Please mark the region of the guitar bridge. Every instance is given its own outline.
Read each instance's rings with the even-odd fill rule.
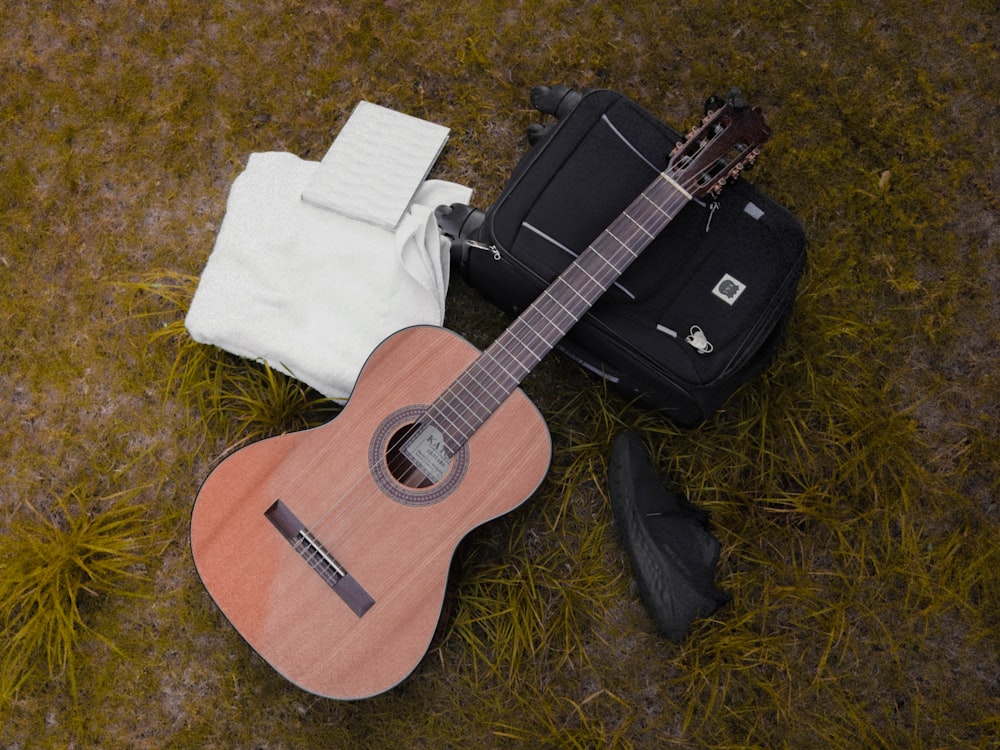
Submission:
[[[278,498],[264,513],[268,519],[310,567],[314,569],[317,573],[357,616],[361,618],[376,602],[368,593],[336,560],[313,534],[307,530],[290,509]]]

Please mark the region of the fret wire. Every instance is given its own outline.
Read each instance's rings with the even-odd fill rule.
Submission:
[[[481,421],[488,417],[500,402],[497,402],[491,405],[484,402],[476,392],[459,379],[445,392],[450,398],[442,400],[453,410],[457,412],[471,412],[477,420]],[[475,428],[479,422],[462,418],[468,426]],[[458,389],[464,390],[467,395],[472,397],[472,401],[467,400]],[[453,405],[456,400],[462,408]],[[483,412],[480,414],[480,407]]]
[[[547,344],[552,344],[553,335],[558,339],[576,319],[577,313],[574,308],[568,307],[556,298],[550,298],[547,304],[539,304],[536,310],[537,314],[544,319],[546,326],[552,330],[544,336]]]
[[[595,251],[582,257],[585,258],[574,271],[590,278],[591,286],[585,283],[575,284],[570,280],[569,276],[556,280],[574,294],[575,299],[567,301],[568,305],[563,305],[555,295],[557,291],[555,283],[543,293],[544,301],[554,300],[568,312],[571,320],[575,322],[611,284],[621,273],[618,267],[609,259]],[[587,263],[599,261],[614,273],[610,275],[595,268],[587,268]]]
[[[512,325],[505,334],[495,342],[498,347],[509,354],[511,361],[517,365],[522,372],[518,375],[511,375],[515,385],[531,370],[550,348],[552,342],[526,320],[523,316]],[[522,351],[533,355],[527,362],[521,360],[508,345],[510,339],[517,343]],[[542,344],[542,351],[537,353],[527,341],[525,332],[533,335],[536,343]],[[536,306],[526,314],[536,314],[541,313]]]
[[[560,275],[547,289],[542,292],[540,299],[545,298],[550,298],[553,294],[553,290],[556,284],[560,284],[572,294],[581,300],[587,302],[588,298],[572,284],[568,283],[566,276]],[[573,272],[579,272],[580,266],[573,266]]]
[[[506,369],[504,365],[496,359],[491,347],[484,354],[479,365],[475,368],[480,372],[488,376],[496,385],[500,386],[500,391],[503,392],[510,387],[510,383],[499,380],[492,370],[487,367],[487,363],[495,365],[495,370],[504,375],[510,380],[516,382],[516,377]]]
[[[450,428],[459,428],[461,423],[445,413],[445,406],[449,407],[455,414],[461,417],[461,421],[466,421],[466,426],[475,428],[473,423],[461,416],[459,411],[443,394],[432,406],[426,413],[432,422],[445,434],[455,430]]]
[[[451,398],[441,401],[441,412],[442,416],[448,419],[454,424],[458,424],[457,420],[448,416],[445,406],[453,412],[458,419],[472,425],[464,415],[474,408],[474,404],[466,402],[456,388],[461,386],[461,382],[455,381],[446,392]],[[465,408],[460,408],[455,405],[456,400]]]
[[[525,317],[517,327],[512,329],[511,333],[521,345],[530,351],[536,361],[532,364],[537,364],[537,359],[544,355],[565,331],[579,316],[578,307],[583,310],[583,306],[568,307],[555,298],[548,296],[544,299],[539,298],[538,303]],[[527,333],[532,334],[533,340],[528,338]],[[540,343],[541,353],[536,351]],[[520,360],[518,364],[525,365]]]
[[[503,400],[503,395],[495,392],[483,384],[479,378],[470,377],[468,384],[463,378],[462,385],[463,389],[484,406],[487,412],[481,419],[485,420]],[[484,398],[493,403],[491,407]]]
[[[650,233],[642,223],[628,213],[628,211],[624,211],[622,215],[624,216],[636,226],[645,234],[651,239],[652,239],[656,236]]]
[[[547,327],[556,333],[561,333],[564,327],[558,324],[554,318],[559,316],[556,307],[561,307],[566,313],[566,318],[571,319],[573,309],[565,305],[557,298],[552,295],[550,290],[545,290],[536,301],[508,330],[498,342],[503,349],[509,352],[515,363],[526,370],[536,363],[529,360],[525,362],[514,354],[507,345],[508,339],[512,339],[518,343],[522,349],[533,355],[532,360],[537,358],[536,348],[539,343],[545,352],[551,344],[551,336],[544,333],[543,328]],[[555,315],[549,314],[550,309]]]
[[[478,380],[470,368],[451,385],[445,395],[450,396],[469,408],[473,408],[456,389],[463,390],[484,408],[486,413],[482,416],[483,422],[502,400],[486,388],[473,389],[470,384],[477,384]],[[491,405],[483,401],[483,397],[488,397],[495,403]],[[475,369],[482,370],[481,366]],[[470,426],[478,426],[470,423]]]
[[[589,277],[599,286],[603,286],[603,284],[600,280],[595,277],[584,267],[583,263],[581,263],[580,267],[579,267],[581,271]]]
[[[562,300],[550,293],[549,289],[545,289],[545,293],[548,293],[549,301],[556,306],[560,308],[571,316],[573,315],[573,310],[562,303]],[[539,304],[536,308],[543,317],[558,328],[560,326],[553,321],[546,313]],[[581,269],[587,276],[591,275],[585,270]]]
[[[501,383],[487,367],[488,362],[481,357],[475,361],[459,379],[459,381],[463,388],[471,391],[472,385],[480,382],[482,375],[486,375],[503,387],[506,385]]]
[[[525,328],[528,333],[534,334],[536,338],[539,336],[538,332],[526,325],[523,320],[518,326],[506,329],[508,334],[496,340],[497,346],[509,355],[510,362],[517,365],[522,370],[526,371],[530,369],[531,365],[521,361],[517,354],[517,350],[508,346],[508,342],[512,340],[521,346],[517,347],[523,352],[531,352],[521,335],[520,330]],[[497,360],[503,370],[511,376],[511,380],[520,381],[520,377],[513,374],[507,366]]]
[[[606,233],[609,238],[621,246],[618,248],[610,247],[608,253],[613,255],[616,268],[620,265],[627,266],[639,256],[633,249],[636,244],[647,244],[646,236],[635,231],[630,224],[623,221],[619,224],[616,224],[609,228]]]
[[[618,278],[622,274],[623,270],[618,268],[612,261],[613,260],[597,250],[595,246],[593,245],[590,247],[594,249],[593,257],[602,261],[614,272],[614,278]],[[604,236],[607,236],[617,240],[609,231],[605,230]],[[608,284],[601,283],[600,286],[606,289],[606,287],[610,285],[610,281]]]
[[[540,299],[535,312],[546,321],[557,337],[564,333],[567,327],[566,323],[570,321],[570,325],[578,318],[579,312],[576,306],[569,306],[561,302],[558,298],[548,294],[545,300]],[[543,336],[545,344],[552,344],[552,335]],[[534,326],[532,320],[526,320],[527,324]],[[552,314],[548,314],[550,307]]]
[[[431,413],[436,411],[438,419],[445,417],[440,408],[440,402],[449,401],[447,397],[441,397],[427,413],[431,419],[441,430],[451,450],[456,451],[495,410],[496,406],[488,410],[482,415],[477,414],[475,421],[463,420],[464,424],[449,421],[452,425],[452,429],[447,429],[444,425],[437,421]]]
[[[657,204],[650,198],[644,193],[640,194],[640,198],[644,199],[656,210],[668,218],[668,220],[672,218],[668,212],[664,210],[661,206]]]
[[[603,293],[614,279],[620,277],[620,271],[611,261],[596,251],[595,247],[592,245],[581,255],[581,259],[571,272],[555,280],[570,289],[578,299],[588,306],[594,303],[595,297]],[[610,280],[604,280],[604,273],[597,268],[591,267],[594,261],[600,260],[615,273]],[[572,282],[570,278],[575,274],[582,274],[588,277],[594,283],[591,289],[584,281],[578,284]],[[545,292],[546,296],[551,297],[555,294],[555,283]],[[574,317],[579,317],[578,313],[574,312]],[[574,304],[572,309],[576,310]]]
[[[487,350],[467,370],[465,374],[472,382],[478,386],[477,390],[488,396],[498,406],[516,387],[520,379],[514,375],[495,357],[491,351]],[[462,431],[453,438],[458,443],[454,447],[454,451],[478,428],[478,424],[467,431]],[[484,374],[495,383],[498,389],[491,388],[478,376]],[[497,376],[497,371],[507,376],[507,382],[500,381]],[[495,405],[482,419],[479,424],[486,420],[496,407]],[[463,381],[463,386],[471,392],[471,388]],[[493,344],[499,344],[504,348],[507,347],[498,340]],[[495,366],[492,370],[489,365]]]
[[[622,240],[615,235],[610,229],[605,231],[605,234],[613,239],[626,250],[630,250],[629,249],[628,245]]]
[[[510,372],[495,356],[495,351],[485,352],[481,358],[483,367],[476,368],[479,375],[476,380],[477,386],[489,393],[490,398],[500,403],[515,389],[519,381],[516,376]],[[484,373],[492,381],[492,385],[482,377]],[[503,380],[499,379],[498,374],[505,376]],[[492,367],[486,367],[487,363]]]
[[[639,222],[625,210],[609,227],[609,232],[620,241],[627,252],[634,259],[655,235],[644,225]]]
[[[467,373],[467,377],[460,378],[456,382],[462,389],[476,400],[487,412],[483,418],[487,417],[499,404],[502,399],[497,398],[492,392],[486,389],[480,388],[474,390],[472,386],[479,383],[477,378],[471,377],[471,373]],[[494,402],[492,406],[483,400],[484,396]]]
[[[576,305],[572,307],[565,306],[557,299],[549,295],[545,300],[541,300],[535,311],[538,315],[545,319],[551,329],[549,335],[541,335],[541,331],[538,331],[546,353],[551,347],[579,317],[582,311],[587,309],[588,305]],[[562,310],[561,316],[556,309],[556,321],[545,313],[546,308],[557,306]],[[532,321],[526,320],[526,324],[534,328]]]
[[[599,261],[604,264],[603,269],[591,268],[594,273],[586,272],[594,280],[596,288],[589,290],[585,300],[588,306],[593,304],[600,295],[610,287],[614,280],[620,277],[622,271],[617,264],[600,252],[592,245],[594,253],[588,256],[584,263],[590,262],[591,258],[594,262]]]
[[[514,379],[518,382],[531,371],[548,349],[548,341],[540,337],[535,337],[535,344],[538,345],[538,350],[534,349],[518,336],[514,336],[512,342],[520,347],[525,354],[529,355],[525,362],[520,358],[513,360],[519,368],[515,375]],[[504,350],[511,351],[506,346]]]
[[[475,404],[466,399],[460,391],[464,390],[476,402],[481,406],[486,413],[483,418],[489,415],[499,402],[492,405],[483,401],[475,391],[468,385],[467,380],[475,381],[475,375],[471,372],[472,368],[468,368],[465,373],[449,386],[437,404],[442,410],[446,405],[454,409],[453,402],[457,400],[461,404],[468,410],[475,410]]]
[[[475,412],[476,417],[475,421],[463,420],[464,424],[455,423],[452,430],[442,429],[443,435],[453,450],[457,450],[465,440],[467,440],[494,411],[501,401],[497,401],[495,407],[486,409],[485,413],[481,414]],[[459,403],[463,403],[460,397],[451,394],[459,399]]]

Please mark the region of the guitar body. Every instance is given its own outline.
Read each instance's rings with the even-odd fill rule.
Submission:
[[[223,613],[256,652],[287,679],[306,690],[325,697],[349,699],[369,697],[395,686],[416,667],[429,645],[439,619],[450,564],[457,545],[470,530],[517,507],[535,491],[547,472],[551,454],[550,437],[543,418],[528,398],[517,388],[452,458],[447,474],[427,487],[412,487],[395,478],[390,460],[392,442],[481,352],[455,333],[436,327],[413,327],[391,336],[371,355],[344,410],[324,426],[256,442],[228,456],[209,476],[196,497],[191,526],[192,551],[200,578]],[[289,518],[309,531],[311,546],[303,552],[289,538]],[[315,566],[317,555],[328,575],[325,579]]]

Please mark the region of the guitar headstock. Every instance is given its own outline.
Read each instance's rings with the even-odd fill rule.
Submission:
[[[703,120],[672,153],[665,172],[692,195],[705,196],[717,193],[729,179],[737,177],[756,157],[761,147],[771,133],[759,108],[747,106],[735,88],[727,100],[719,107],[709,112]]]

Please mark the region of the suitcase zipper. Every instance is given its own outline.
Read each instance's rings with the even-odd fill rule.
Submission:
[[[474,240],[465,240],[468,247],[489,252],[491,253],[494,261],[501,261],[501,254],[498,248],[494,245],[490,245]]]

